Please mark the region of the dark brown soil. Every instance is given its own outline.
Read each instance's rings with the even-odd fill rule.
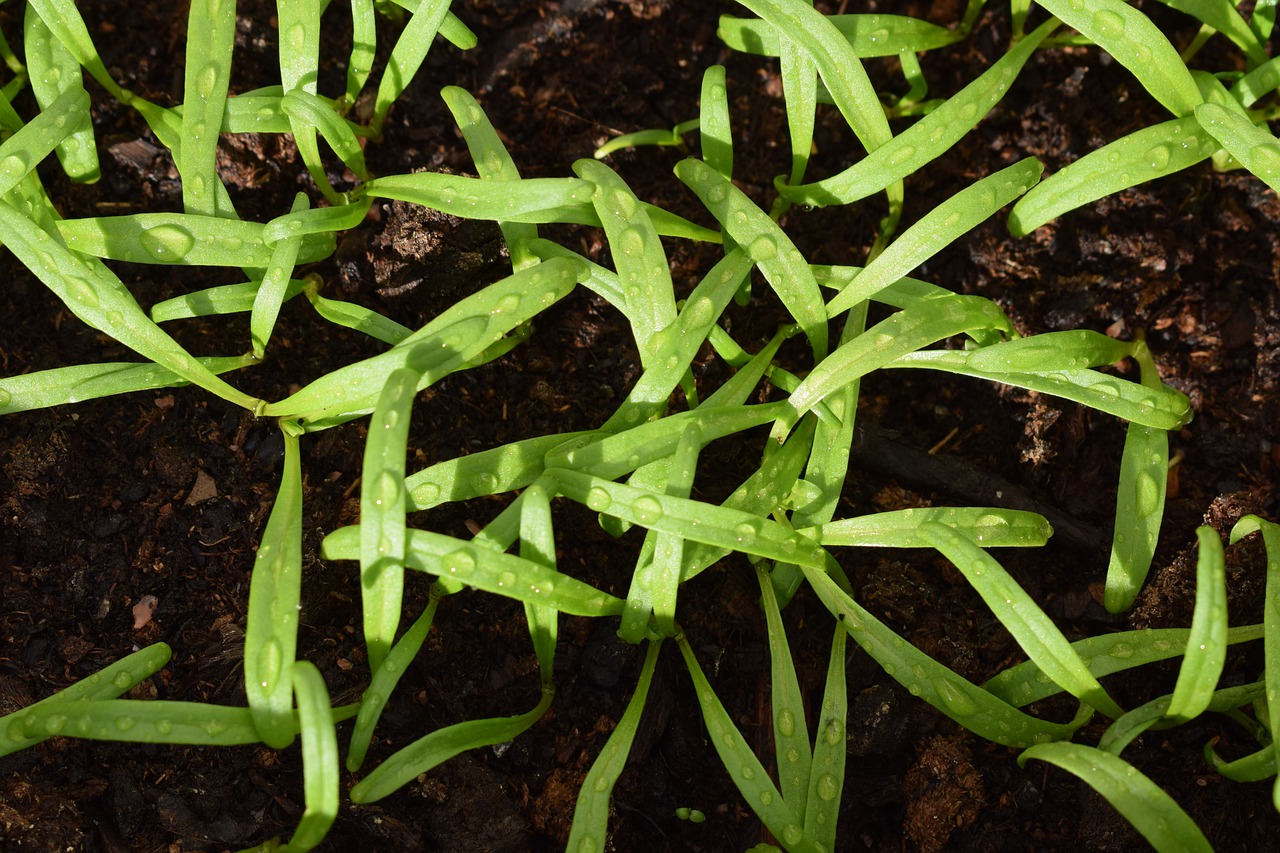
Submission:
[[[873,376],[863,385],[862,433],[841,514],[932,502],[990,502],[995,491],[1022,489],[1072,529],[1043,550],[999,556],[1072,638],[1140,626],[1187,626],[1192,608],[1195,526],[1208,522],[1223,532],[1245,511],[1275,517],[1280,448],[1280,201],[1256,179],[1203,166],[1075,212],[1021,241],[1008,237],[1003,214],[930,262],[918,275],[953,289],[995,297],[1025,333],[1084,327],[1126,336],[1146,331],[1167,382],[1191,395],[1197,418],[1171,439],[1180,456],[1153,578],[1132,613],[1111,617],[1099,606],[1123,428],[1117,421],[1046,397],[918,372]],[[173,389],[0,418],[0,714],[25,706],[153,641],[171,644],[173,661],[132,695],[242,705],[241,648],[252,554],[275,492],[282,449],[275,427],[193,389]],[[736,129],[735,174],[759,201],[787,158],[776,64],[727,52],[715,38],[716,17],[733,3],[471,0],[454,6],[481,39],[474,52],[438,45],[368,158],[374,173],[473,168],[437,91],[450,83],[475,92],[526,176],[561,176],[609,136],[693,118],[703,67],[726,64]],[[849,767],[841,818],[840,850],[1141,850],[1142,839],[1083,783],[1044,765],[1017,768],[1016,752],[978,739],[917,701],[858,650],[849,659]],[[290,834],[303,808],[299,749],[161,747],[55,739],[0,761],[0,849],[7,851],[221,851]],[[508,748],[463,755],[373,806],[344,805],[323,850],[537,851],[563,849],[579,784],[628,700],[641,660],[606,621],[563,619],[553,710]],[[412,468],[524,437],[599,426],[622,399],[638,371],[625,325],[606,305],[583,292],[539,318],[531,340],[494,364],[441,381],[414,410]],[[1062,49],[1035,56],[1004,103],[957,147],[907,183],[906,224],[976,178],[1030,154],[1054,170],[1104,142],[1164,118],[1130,75],[1092,50]],[[679,657],[665,650],[633,758],[614,793],[613,850],[741,851],[767,838],[713,755]],[[445,601],[426,646],[383,716],[371,762],[442,724],[527,710],[538,700],[536,667],[518,606],[472,592]],[[412,327],[502,273],[496,230],[390,205],[344,240],[337,260],[314,267],[331,295],[368,304]],[[358,583],[353,566],[319,561],[319,538],[355,518],[363,425],[351,424],[304,439],[306,568],[300,653],[321,668],[336,705],[357,700],[368,676],[358,636]],[[841,553],[860,600],[930,654],[975,681],[1021,659],[1016,647],[953,568],[925,552]],[[1251,748],[1245,731],[1216,716],[1141,738],[1124,754],[1185,807],[1219,851],[1268,849],[1280,828],[1267,783],[1236,784],[1213,774],[1200,753],[1210,737],[1232,758]],[[682,589],[681,620],[715,688],[760,755],[769,756],[767,645],[754,579],[746,561],[729,560]],[[138,119],[94,89],[104,179],[76,187],[47,167],[41,174],[67,217],[179,207],[177,173]],[[81,324],[6,253],[0,291],[0,370],[5,374],[130,356]],[[181,96],[185,17],[165,5],[97,2],[80,3],[109,68],[128,87],[165,104]],[[322,322],[300,301],[285,308],[266,363],[239,378],[248,391],[269,398],[377,348]],[[253,136],[223,141],[227,180],[243,217],[263,220],[284,212],[297,189],[313,190],[288,139]],[[588,514],[558,507],[560,563],[603,587],[624,592],[638,539],[611,540]],[[874,200],[851,210],[792,212],[785,224],[813,262],[861,263],[883,212]],[[1008,13],[997,3],[972,38],[924,58],[932,96],[953,94],[1008,44]],[[707,221],[670,172],[681,152],[644,148],[609,161],[645,199]],[[274,82],[273,3],[241,2],[236,91]],[[804,593],[785,614],[806,691],[820,696],[831,617]],[[1228,549],[1231,624],[1260,621],[1264,568],[1257,545]],[[226,279],[207,272],[121,267],[143,305]],[[697,487],[719,495],[759,458],[759,441],[712,445]],[[248,342],[243,321],[175,324],[182,342],[198,353],[240,353]],[[459,536],[497,513],[497,500],[432,509],[412,522]],[[783,317],[759,294],[729,316],[735,338],[755,349]],[[1151,666],[1107,683],[1131,707],[1172,689],[1173,666]],[[819,129],[814,175],[843,168],[855,144],[831,111]],[[715,256],[669,242],[677,285],[686,293]],[[1260,648],[1232,652],[1225,682],[1255,681],[1262,665]],[[901,2],[878,8],[952,23],[961,4]],[[889,61],[867,63],[882,90],[905,89]],[[1160,8],[1151,13],[1185,45],[1196,29]],[[564,229],[554,237],[599,254],[598,235]],[[159,601],[152,620],[135,630],[132,607],[149,594]],[[21,16],[4,6],[0,27],[17,44]],[[405,611],[419,612],[428,587],[412,584]],[[701,825],[676,818],[679,806],[705,812]],[[346,56],[341,23],[327,57]],[[1078,739],[1094,744],[1103,724],[1092,725]]]

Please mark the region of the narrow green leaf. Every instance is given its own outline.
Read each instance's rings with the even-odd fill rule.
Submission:
[[[220,182],[216,162],[216,150],[227,98],[236,29],[236,3],[232,0],[209,0],[209,2],[193,2],[189,6],[181,132],[183,143],[175,158],[182,181],[184,212],[206,216],[227,215],[231,211],[220,209],[214,184]]]
[[[596,436],[596,432],[577,432],[542,436],[519,441],[438,463],[409,476],[405,481],[409,512],[428,509],[446,502],[460,501],[508,492],[529,485],[543,473],[545,456],[557,447],[575,439]]]
[[[1199,549],[1197,564],[1196,600],[1192,618],[1191,633],[1167,714],[1174,722],[1185,722],[1198,716],[1207,708],[1224,668],[1228,625],[1226,604],[1225,561],[1221,540],[1216,530],[1206,526],[1197,530]]]
[[[611,168],[595,160],[581,159],[573,165],[575,174],[594,185],[591,202],[605,230],[619,279],[625,283],[626,315],[633,320],[633,329],[642,364],[649,368],[658,354],[650,344],[654,335],[671,324],[676,316],[673,287],[668,260],[656,230],[635,194]]]
[[[771,218],[726,178],[708,164],[695,159],[687,159],[676,165],[676,176],[694,191],[736,244],[743,246],[769,282],[783,304],[799,324],[809,340],[815,361],[820,361],[828,352],[827,315],[823,312],[821,294],[806,261],[791,240]]]
[[[826,16],[861,59],[896,56],[903,52],[925,52],[951,44],[963,37],[963,33],[950,30],[921,19],[891,14],[838,14]],[[779,56],[782,32],[769,21],[721,15],[717,35],[730,49],[765,56]]]
[[[1255,66],[1268,61],[1268,56],[1263,47],[1266,39],[1259,39],[1230,0],[1161,0],[1165,5],[1194,17],[1207,26],[1225,35],[1229,40],[1243,51],[1248,58],[1250,66]]]
[[[887,547],[933,547],[932,541],[923,534],[922,526],[927,522],[941,523],[962,533],[980,547],[1035,547],[1044,545],[1052,534],[1052,528],[1044,518],[1036,513],[989,507],[925,507],[877,513],[829,522],[818,527],[819,540],[826,546]]]
[[[612,790],[625,765],[644,710],[662,642],[660,638],[649,643],[636,687],[623,714],[587,774],[578,795],[566,849],[580,853],[604,853],[607,838],[607,828]]]
[[[1082,660],[1086,661],[1092,674],[1098,678],[1153,662],[1182,656],[1185,652],[1190,632],[1184,628],[1145,629],[1098,635],[1075,641],[1072,645]],[[1022,707],[1061,692],[1061,688],[1048,679],[1034,662],[1028,661],[1005,670],[983,684],[983,688],[1005,701]],[[1233,644],[1257,640],[1263,637],[1263,625],[1229,628],[1227,642]]]
[[[59,96],[34,118],[0,145],[0,196],[6,196],[61,144],[70,139],[83,128],[90,125],[89,117],[90,103],[87,91],[72,88]]]
[[[1206,159],[1218,149],[1218,143],[1203,129],[1192,114],[1134,132],[1087,154],[1040,183],[1015,205],[1009,220],[1010,231],[1016,236],[1024,236],[1049,221],[1069,211],[1137,185],[1184,170]]]
[[[407,567],[498,595],[551,608],[570,615],[597,616],[617,615],[622,612],[622,600],[542,564],[430,531],[411,529],[406,531],[406,563]],[[322,555],[329,560],[358,559],[361,529],[357,525],[340,528],[326,536],[322,545]]]
[[[205,215],[170,213],[147,213],[105,217],[96,217],[58,221],[57,228],[68,247],[79,253],[93,257],[147,264],[229,266],[264,268],[269,266],[273,249],[265,240],[266,227],[263,223],[226,219]],[[297,263],[310,263],[324,259],[333,253],[336,243],[331,232],[304,235]]]
[[[516,166],[497,132],[475,99],[466,91],[458,87],[448,86],[440,92],[460,128],[481,179],[496,181],[519,181],[520,177]],[[499,220],[498,224],[507,245],[513,268],[517,270],[536,262],[537,258],[526,245],[538,238],[537,226],[527,223],[513,223]]]
[[[27,722],[28,714],[45,706],[63,705],[91,700],[112,699],[125,693],[161,669],[170,659],[173,650],[165,643],[155,643],[139,650],[70,685],[58,692],[25,708],[0,718],[0,757],[34,745],[63,730],[68,720],[48,717],[40,724]]]
[[[417,655],[429,632],[442,594],[437,585],[433,584],[427,608],[393,646],[381,665],[375,670],[370,684],[362,696],[349,744],[346,765],[347,770],[353,772],[359,770],[367,753],[375,726],[387,702],[403,674]]]
[[[280,849],[280,853],[305,853],[322,842],[337,815],[339,795],[339,767],[338,750],[328,691],[319,670],[310,661],[297,661],[290,666],[290,679],[297,698],[303,769],[305,810],[290,841]]]
[[[81,66],[63,44],[57,40],[33,7],[27,5],[24,22],[23,45],[32,90],[43,114],[52,108],[64,94],[73,93],[77,103],[87,103],[88,95],[84,88]],[[91,184],[100,178],[100,170],[92,124],[83,120],[79,127],[58,144],[56,151],[64,170],[71,179]],[[4,155],[0,155],[0,171],[5,163]]]
[[[408,23],[402,31],[393,48],[377,90],[372,123],[375,130],[381,131],[391,105],[406,89],[425,59],[430,47],[448,12],[450,4],[449,0],[421,0],[416,6]]]
[[[701,90],[699,124],[701,153],[705,163],[726,178],[731,179],[733,166],[732,130],[730,120],[724,65],[713,65],[706,68],[703,75]]]
[[[1102,750],[1074,743],[1059,742],[1037,745],[1023,752],[1017,760],[1023,767],[1030,758],[1045,761],[1070,772],[1094,788],[1161,853],[1212,853],[1212,849],[1201,831],[1172,798],[1130,764]]]
[[[751,809],[790,853],[819,853],[818,848],[804,831],[802,813],[786,802],[747,743],[711,687],[697,661],[687,640],[682,634],[676,640],[692,680],[710,740],[728,773]]]
[[[166,368],[152,363],[115,362],[56,368],[0,379],[0,415],[49,407],[138,391],[187,385],[189,381]],[[255,361],[247,356],[200,358],[199,363],[214,375],[251,365]]]
[[[251,310],[250,327],[252,352],[255,357],[261,359],[265,352],[281,307],[284,302],[301,247],[303,236],[296,236],[280,240],[273,247],[270,261],[264,273]],[[304,193],[298,192],[295,198],[292,209],[292,213],[299,213],[309,207],[309,200]]]
[[[282,429],[285,453],[281,484],[258,549],[250,582],[244,653],[245,689],[254,726],[263,742],[275,749],[282,749],[292,742],[296,729],[291,726],[292,706],[291,668],[296,658],[302,567],[302,490],[299,439],[291,430]]]
[[[465,751],[510,741],[525,731],[541,718],[550,705],[553,694],[545,692],[535,709],[518,716],[475,720],[455,724],[433,732],[396,752],[350,790],[350,799],[359,805],[375,802],[394,792],[422,774]]]
[[[775,750],[780,789],[785,802],[798,814],[806,814],[813,758],[803,697],[772,582],[762,567],[757,565],[756,572],[761,591],[761,604],[765,613],[771,666],[771,709]]]
[[[371,413],[385,378],[398,367],[410,367],[422,373],[418,390],[482,357],[496,341],[570,292],[576,283],[579,269],[572,261],[553,259],[522,270],[458,302],[389,351],[328,373],[284,400],[266,405],[264,415],[302,419],[309,430],[321,429]]]
[[[741,0],[742,4],[791,39],[811,57],[839,110],[866,150],[870,152],[889,141],[893,136],[878,96],[853,48],[831,21],[811,6],[799,0]]]
[[[1280,674],[1280,525],[1251,514],[1243,517],[1232,528],[1229,540],[1233,544],[1253,532],[1261,532],[1266,554],[1266,580],[1264,610],[1264,650],[1267,715],[1266,723],[1272,738],[1273,761],[1280,762]],[[1280,779],[1277,779],[1273,792],[1273,803],[1280,812]]]
[[[920,535],[930,542],[956,566],[1026,653],[1049,678],[1077,698],[1115,720],[1124,713],[1093,675],[1075,650],[1043,611],[1002,566],[963,534],[938,522],[929,521],[921,524]]]
[[[1229,109],[1213,104],[1204,104],[1195,109],[1195,118],[1236,160],[1275,191],[1280,194],[1280,140],[1263,128],[1253,125],[1248,119]]]
[[[848,633],[838,624],[834,631],[817,732],[814,743],[805,816],[805,832],[817,842],[822,850],[836,851],[836,829],[845,777],[848,749],[846,738],[847,716],[846,652]]]
[[[1157,544],[1164,511],[1169,464],[1167,431],[1131,422],[1127,428],[1119,479],[1112,546],[1104,593],[1104,604],[1109,612],[1118,613],[1127,610],[1138,594],[1150,568]]]
[[[404,483],[408,428],[419,375],[411,369],[399,368],[388,376],[372,416],[368,438],[365,444],[361,481],[361,545],[360,552],[363,631],[371,669],[378,670],[390,649],[399,624],[403,591],[406,497]]]
[[[1092,0],[1087,4],[1070,0],[1040,0],[1039,4],[1056,17],[1092,40],[1132,73],[1149,93],[1176,117],[1188,117],[1202,100],[1187,68],[1174,47],[1146,15],[1121,0]]]
[[[983,297],[955,296],[948,300],[938,300],[910,307],[891,316],[840,347],[817,365],[793,392],[787,402],[788,411],[774,428],[773,437],[779,440],[801,416],[829,396],[855,380],[901,357],[947,337],[974,329],[1007,327],[1008,321],[998,306]]]
[[[897,281],[957,239],[987,219],[1002,207],[1024,193],[1038,182],[1043,166],[1033,158],[1028,158],[988,176],[956,194],[921,218],[865,267],[851,283],[827,304],[827,315],[833,317]]]
[[[1180,428],[1191,420],[1193,413],[1187,396],[1168,386],[1148,386],[1089,369],[1060,370],[1040,373],[987,372],[968,367],[968,353],[958,350],[931,350],[908,353],[886,366],[896,368],[932,368],[1024,388],[1078,402],[1098,410],[1145,426],[1167,430]]]
[[[125,286],[105,265],[79,257],[42,229],[36,227],[6,201],[0,200],[0,241],[47,285],[77,317],[163,367],[220,397],[253,411],[260,402],[225,383],[187,352],[145,315]]]
[[[910,127],[851,166],[838,174],[814,183],[792,186],[776,183],[777,191],[793,203],[814,206],[848,204],[867,197],[916,172],[948,150],[982,120],[1003,97],[1034,50],[1059,25],[1051,19],[1026,37],[972,82]]]

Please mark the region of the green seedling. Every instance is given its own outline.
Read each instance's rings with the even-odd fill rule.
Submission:
[[[540,673],[540,701],[526,714],[447,725],[400,749],[350,789],[353,802],[377,801],[462,751],[511,740],[539,720],[552,704],[559,615],[614,619],[630,642],[650,641],[635,693],[580,792],[569,845],[587,852],[606,848],[611,793],[636,735],[664,635],[679,644],[714,748],[745,799],[785,850],[835,850],[844,780],[848,637],[909,691],[979,736],[1078,772],[1156,842],[1195,850],[1203,839],[1182,812],[1116,755],[1141,732],[1220,711],[1245,724],[1264,748],[1233,763],[1205,754],[1230,779],[1264,779],[1275,773],[1280,625],[1270,588],[1280,547],[1274,523],[1246,518],[1231,538],[1261,530],[1268,553],[1268,607],[1263,625],[1227,629],[1221,547],[1215,532],[1202,530],[1196,611],[1190,630],[1132,631],[1069,642],[985,548],[1041,546],[1052,532],[1042,516],[992,507],[932,507],[839,519],[862,377],[880,368],[927,368],[1057,395],[1128,421],[1106,605],[1123,610],[1144,581],[1161,523],[1168,431],[1190,420],[1188,398],[1161,383],[1147,347],[1077,330],[1020,338],[996,303],[905,276],[1015,199],[1010,228],[1022,234],[1075,207],[1202,161],[1238,161],[1272,186],[1280,154],[1258,102],[1280,87],[1280,67],[1265,54],[1276,3],[1261,0],[1248,22],[1224,0],[1169,0],[1169,5],[1228,35],[1248,65],[1229,91],[1210,72],[1191,72],[1145,16],[1117,0],[1045,5],[1082,36],[1054,40],[1056,18],[1022,36],[1029,3],[1011,3],[1017,43],[949,100],[926,103],[924,53],[965,39],[983,4],[974,1],[954,29],[893,15],[822,15],[809,0],[745,0],[758,19],[722,18],[721,36],[732,49],[779,56],[791,163],[767,212],[733,184],[733,136],[723,67],[704,73],[699,118],[669,131],[619,137],[596,155],[647,140],[676,145],[696,127],[703,155],[675,167],[716,221],[707,229],[645,202],[608,166],[581,159],[572,176],[524,179],[478,101],[456,86],[441,92],[474,159],[477,178],[427,173],[369,178],[361,138],[377,136],[438,35],[465,50],[477,41],[441,0],[352,0],[352,42],[343,92],[333,101],[317,93],[326,2],[286,3],[280,10],[280,83],[230,97],[236,5],[218,0],[191,7],[182,105],[163,109],[112,82],[73,3],[31,0],[23,30],[39,112],[27,123],[0,99],[0,239],[83,320],[142,354],[149,363],[78,365],[0,379],[0,413],[191,381],[282,426],[286,466],[250,581],[245,654],[247,708],[113,699],[167,660],[167,647],[148,650],[0,722],[0,751],[20,749],[53,734],[122,741],[283,747],[301,734],[306,808],[285,850],[303,853],[319,844],[337,815],[340,787],[335,721],[356,715],[345,765],[361,768],[383,709],[422,648],[444,597],[497,595],[521,601]],[[521,439],[407,473],[408,428],[418,391],[446,375],[502,357],[530,335],[533,320],[581,285],[616,309],[630,326],[642,373],[619,410],[597,429]],[[1025,159],[964,189],[892,240],[909,178],[948,150],[1001,102],[1037,48],[1095,42],[1129,69],[1175,118],[1108,144],[1039,184],[1041,164]],[[323,297],[316,273],[293,279],[295,268],[332,255],[339,233],[361,225],[376,199],[396,199],[499,224],[514,271],[412,330],[368,308]],[[296,654],[302,549],[301,434],[368,415],[358,524],[325,537],[324,559],[359,561],[365,644],[372,674],[358,707],[333,708],[321,674]],[[836,557],[854,547],[936,548],[953,561],[1031,658],[978,686],[927,656],[859,604]],[[680,587],[735,550],[754,563],[770,650],[775,786],[704,676],[676,617]],[[172,154],[183,179],[183,211],[62,221],[34,171],[55,150],[70,174],[92,175],[93,135],[81,68],[141,115]],[[215,376],[266,356],[283,302],[302,292],[323,319],[385,342],[389,349],[315,378],[286,399],[267,403],[238,392]],[[298,196],[292,210],[264,223],[238,220],[214,158],[219,133],[291,133],[327,207]],[[783,224],[788,205],[851,205],[884,190],[890,211],[863,267],[811,265]],[[626,600],[557,566],[556,496],[589,508],[612,534],[645,527]],[[820,707],[806,705],[781,611],[803,582],[837,619]],[[145,311],[100,259],[158,265],[240,266],[235,283],[184,294]],[[701,499],[699,464],[709,443],[773,423],[772,439],[721,505]],[[192,358],[154,323],[247,311],[252,352],[237,358]],[[820,103],[835,105],[868,154],[838,175],[805,184]],[[725,317],[731,299],[747,303],[754,265],[794,320],[763,345],[735,341]],[[1098,681],[1106,675],[1177,656],[1182,661],[1175,691],[1125,713]],[[471,541],[408,525],[407,512],[516,492]],[[372,100],[371,128],[347,119],[373,67],[377,10],[405,24]],[[1215,690],[1229,644],[1264,638],[1266,674],[1257,684]],[[672,276],[664,237],[725,246],[691,292]],[[615,270],[539,236],[541,223],[602,229]],[[429,604],[398,640],[405,567],[433,576]],[[875,92],[860,59],[897,56],[910,90],[902,96]],[[1044,721],[1019,709],[1064,691],[1083,703],[1071,722]],[[333,190],[321,159],[320,136],[362,185],[345,197]],[[1114,720],[1097,749],[1066,743],[1098,709]],[[1104,369],[1129,356],[1140,362],[1142,383],[1123,380]],[[799,367],[780,345],[805,334],[809,362]],[[718,360],[736,372],[716,388],[702,365]],[[871,299],[897,310],[868,328]],[[895,137],[888,117],[924,116]],[[928,349],[958,336],[966,348]],[[833,351],[830,321],[844,321]]]

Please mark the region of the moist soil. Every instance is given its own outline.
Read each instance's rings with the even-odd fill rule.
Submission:
[[[1206,522],[1222,532],[1247,511],[1275,518],[1280,416],[1280,201],[1256,178],[1201,166],[1076,211],[1018,241],[998,215],[918,270],[919,278],[998,300],[1024,334],[1082,327],[1150,341],[1165,381],[1191,396],[1196,419],[1170,437],[1176,458],[1161,545],[1146,588],[1131,611],[1115,617],[1099,606],[1124,426],[1113,418],[1032,393],[918,372],[872,375],[863,384],[858,441],[840,514],[946,503],[1038,506],[1060,531],[1047,548],[998,556],[1071,638],[1143,626],[1188,626],[1193,604],[1195,527]],[[28,705],[144,645],[163,640],[174,649],[171,663],[130,695],[243,706],[242,649],[250,567],[278,480],[283,448],[275,427],[196,389],[173,388],[0,418],[0,714]],[[453,5],[481,42],[470,52],[439,43],[367,157],[375,175],[426,169],[475,172],[437,91],[458,84],[475,93],[526,177],[562,176],[609,136],[694,118],[703,67],[727,65],[739,185],[761,203],[788,156],[776,61],[730,54],[715,38],[716,21],[733,3],[473,0]],[[1071,776],[973,736],[916,699],[857,649],[849,654],[849,763],[840,820],[840,850],[1141,850],[1145,843],[1101,798]],[[0,849],[7,851],[223,851],[289,836],[303,809],[299,748],[188,748],[54,739],[0,761]],[[543,851],[564,848],[578,787],[630,697],[642,655],[616,638],[614,621],[562,618],[552,711],[511,745],[463,754],[372,806],[344,805],[321,850]],[[536,435],[601,425],[638,375],[636,352],[618,314],[583,290],[538,317],[531,339],[495,363],[448,378],[423,394],[414,412],[410,468]],[[907,182],[905,226],[972,181],[1028,155],[1052,172],[1106,141],[1166,118],[1127,72],[1089,48],[1037,53],[1002,104],[956,147]],[[614,792],[611,850],[741,851],[768,839],[714,755],[676,649],[665,648],[632,757]],[[426,645],[384,713],[369,761],[379,761],[424,733],[464,719],[520,713],[537,703],[538,675],[519,606],[470,592],[444,601]],[[343,239],[336,258],[312,267],[330,296],[366,304],[413,328],[508,269],[496,228],[386,203]],[[369,675],[360,642],[356,568],[318,559],[321,536],[357,519],[363,424],[354,423],[304,438],[306,570],[299,654],[320,667],[336,705],[357,701]],[[928,552],[839,552],[860,601],[929,654],[976,682],[1023,658],[957,571]],[[1190,813],[1218,851],[1268,849],[1280,828],[1267,783],[1237,784],[1214,774],[1201,753],[1209,740],[1229,759],[1257,748],[1236,722],[1216,716],[1139,738],[1124,754]],[[760,756],[771,756],[766,633],[751,565],[734,557],[681,588],[681,622],[716,691]],[[48,161],[40,174],[66,217],[181,209],[173,163],[136,116],[93,88],[103,178],[91,187],[69,184]],[[0,367],[5,375],[131,355],[78,321],[6,252],[0,294]],[[181,98],[186,15],[165,5],[97,2],[80,4],[109,69],[125,86],[166,105]],[[265,363],[236,377],[250,394],[273,398],[379,347],[323,322],[299,299],[285,307]],[[218,156],[242,217],[262,221],[283,213],[298,190],[318,197],[287,136],[224,136]],[[556,506],[560,567],[623,595],[640,540],[609,537],[589,513]],[[790,212],[784,224],[812,262],[862,264],[885,209],[874,199],[849,209]],[[949,96],[991,63],[1009,41],[1007,10],[993,8],[969,39],[923,58],[931,96]],[[683,151],[646,147],[609,158],[641,197],[707,224],[711,221],[670,172]],[[812,713],[820,696],[832,621],[815,597],[801,593],[784,615]],[[273,83],[277,40],[272,3],[242,1],[233,92]],[[710,446],[697,477],[697,496],[719,501],[757,464],[763,435]],[[1261,547],[1247,540],[1227,550],[1231,624],[1261,621],[1264,575]],[[118,265],[143,305],[227,280],[224,272]],[[757,350],[785,317],[762,287],[747,307],[732,306],[724,322],[743,346]],[[230,354],[247,348],[244,319],[170,324],[192,352]],[[822,111],[811,175],[830,175],[856,157],[856,144],[834,110]],[[497,515],[498,498],[431,509],[411,523],[462,537]],[[1129,708],[1171,690],[1177,667],[1167,663],[1107,679],[1108,689]],[[715,259],[716,249],[668,241],[676,287],[686,294]],[[868,7],[953,24],[963,4],[906,2]],[[1263,659],[1257,643],[1231,653],[1224,684],[1257,680]],[[545,234],[608,264],[599,233],[562,227]],[[879,91],[905,91],[894,60],[866,62]],[[335,7],[322,56],[346,57],[349,33]],[[1148,10],[1181,47],[1197,29],[1161,7]],[[425,606],[427,581],[411,578],[405,617]],[[1235,56],[1211,42],[1204,67],[1234,68]],[[726,375],[704,353],[698,380],[712,388]],[[344,60],[331,59],[320,88],[340,90]],[[20,16],[5,6],[0,24],[17,44]],[[1050,701],[1033,711],[1065,720],[1073,709]],[[779,354],[795,371],[807,369],[799,347]],[[676,817],[680,807],[702,811],[701,824]],[[1096,744],[1101,721],[1077,737]]]

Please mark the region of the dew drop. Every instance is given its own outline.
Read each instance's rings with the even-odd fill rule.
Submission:
[[[743,765],[740,769],[740,774],[743,779],[749,781],[755,779],[755,770],[749,765]]]
[[[790,737],[794,734],[795,728],[795,718],[792,712],[786,709],[782,709],[778,714],[777,721],[777,727],[780,734],[785,737]]]
[[[257,664],[259,681],[262,688],[269,690],[273,688],[279,681],[283,667],[283,650],[280,640],[273,636],[263,647],[258,656]]]
[[[1249,153],[1255,171],[1265,178],[1273,178],[1280,179],[1280,145],[1268,142],[1253,147]]]
[[[1113,645],[1109,651],[1110,656],[1119,659],[1127,659],[1133,656],[1134,650],[1132,646],[1126,643],[1118,642]]]
[[[427,483],[415,489],[414,502],[418,507],[423,508],[432,505],[439,500],[440,494],[440,489],[438,485],[434,483]]]
[[[774,796],[772,792],[768,790],[761,790],[758,796],[760,801],[764,806],[768,806],[772,804],[774,800]]]
[[[1125,21],[1121,15],[1113,11],[1103,10],[1094,14],[1092,21],[1094,26],[1102,35],[1110,37],[1117,37],[1123,34],[1125,29]]]
[[[839,782],[833,774],[822,774],[817,781],[816,792],[819,798],[829,802],[835,800],[839,794],[840,790],[840,786]]]
[[[44,722],[44,728],[47,735],[56,735],[63,731],[67,722],[66,715],[56,714],[48,717]]]
[[[120,672],[114,677],[113,682],[114,686],[121,690],[128,690],[134,683],[133,679],[129,673],[125,672]]]
[[[1167,167],[1170,161],[1170,149],[1168,145],[1162,144],[1153,147],[1147,152],[1147,156],[1150,166],[1154,170],[1161,170]]]
[[[375,482],[372,497],[374,504],[378,506],[385,506],[395,504],[400,498],[402,490],[401,481],[391,471],[382,471],[378,476]]]
[[[486,495],[495,493],[497,490],[497,479],[494,474],[487,472],[482,472],[472,477],[472,485],[479,494]]]
[[[651,496],[642,496],[633,501],[631,508],[641,523],[655,522],[663,517],[663,510],[659,501]]]
[[[775,239],[767,235],[762,235],[753,240],[750,245],[749,252],[752,259],[757,262],[765,261],[775,257],[778,253],[778,247]]]
[[[715,306],[710,298],[702,296],[687,304],[681,314],[686,323],[686,328],[692,328],[696,329],[708,326],[714,321],[714,314]]]
[[[510,314],[514,313],[519,309],[521,302],[521,297],[516,294],[509,294],[500,298],[494,307],[492,313],[497,314]]]
[[[210,64],[203,69],[199,74],[196,81],[196,86],[197,92],[203,101],[207,102],[213,95],[218,79],[218,68],[215,64]]]
[[[17,154],[12,154],[5,157],[0,164],[0,169],[6,174],[13,177],[20,177],[26,174],[29,168],[25,159]]]
[[[755,541],[758,534],[759,526],[758,522],[744,521],[734,527],[734,535],[737,542],[743,545],[750,545]]]
[[[936,678],[931,682],[941,701],[952,714],[959,716],[966,716],[975,713],[978,709],[975,703],[952,682],[944,678]]]
[[[619,250],[625,255],[631,257],[637,257],[643,254],[645,247],[645,239],[641,232],[637,229],[631,228],[626,228],[619,234],[618,239]]]
[[[978,542],[991,543],[1000,541],[1009,535],[1010,527],[1008,520],[1004,517],[996,514],[989,513],[981,516],[977,519],[974,526]]]
[[[97,307],[99,303],[99,297],[94,287],[87,281],[81,278],[69,278],[66,283],[69,296],[76,301],[88,307]]]
[[[144,249],[153,257],[162,262],[171,263],[183,259],[194,245],[194,238],[190,232],[176,225],[166,224],[153,227],[142,234],[139,240]],[[193,178],[193,190],[195,182]]]
[[[586,503],[589,508],[598,511],[603,511],[609,508],[611,504],[611,498],[609,492],[602,487],[592,487],[588,492]]]
[[[473,571],[475,567],[475,561],[471,554],[464,550],[460,550],[455,552],[448,554],[443,558],[443,566],[448,573],[453,574],[460,572],[467,574]]]
[[[620,189],[614,191],[611,196],[615,214],[621,218],[629,220],[636,216],[638,209],[637,199],[632,194]]]
[[[892,153],[889,159],[890,166],[898,166],[907,161],[914,155],[916,150],[914,146],[905,145]]]
[[[1145,470],[1138,473],[1134,484],[1135,494],[1135,509],[1140,518],[1146,519],[1155,516],[1160,508],[1160,489],[1157,481],[1151,473]]]
[[[115,728],[121,732],[126,732],[134,728],[137,722],[131,716],[123,716],[117,718],[114,722]]]
[[[510,588],[514,588],[517,580],[513,572],[502,572],[499,577],[498,582],[498,586],[505,589]]]
[[[707,189],[706,196],[709,203],[714,204],[719,204],[724,202],[727,196],[727,188],[722,185],[716,185]]]
[[[782,840],[788,845],[796,845],[805,837],[802,829],[799,825],[793,824],[789,824],[783,829]]]

